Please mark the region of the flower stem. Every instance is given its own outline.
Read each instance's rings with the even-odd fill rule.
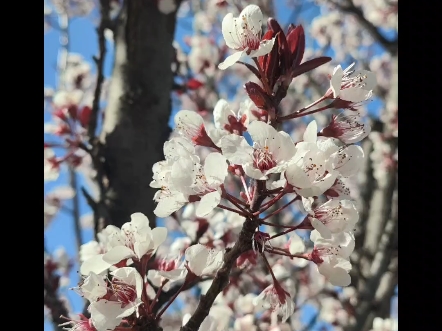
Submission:
[[[266,252],[278,255],[282,255],[293,258],[300,258],[311,261],[310,260],[307,256],[308,255],[302,254],[291,254],[287,252],[277,251],[273,249],[266,249]]]
[[[239,209],[243,212],[247,214],[250,213],[242,207],[236,200],[241,201],[237,199],[228,193],[226,191],[226,195],[225,196],[227,200],[228,200]]]
[[[162,292],[163,287],[166,285],[169,280],[167,279],[164,281],[163,281],[156,294],[156,295],[152,301],[152,302],[148,309],[149,312],[152,312],[153,308],[157,301],[159,297]]]
[[[299,196],[297,196],[290,201],[281,207],[264,217],[262,220],[263,221],[277,214],[283,210],[285,208],[294,202],[294,201],[299,200]]]
[[[216,207],[223,209],[234,212],[244,217],[247,217],[248,215],[240,210],[237,210],[220,204]]]
[[[247,185],[245,181],[244,176],[241,176],[241,181],[244,187],[245,193],[248,199],[249,204],[251,204],[251,199],[248,189]]]
[[[323,107],[304,113],[296,113],[296,112],[285,116],[279,117],[277,118],[277,122],[281,122],[287,120],[301,117],[309,115],[328,109],[332,108],[331,104],[330,104]]]
[[[265,258],[265,254],[262,253],[261,256],[262,256],[265,263],[271,275],[274,282],[278,282],[269,263],[266,257]]]
[[[265,207],[261,208],[261,209],[254,213],[252,214],[255,216],[256,216],[270,208],[271,206],[283,197],[286,193],[287,192],[283,191],[280,193],[274,198],[270,201],[265,204]]]
[[[171,304],[183,290],[187,284],[187,282],[185,281],[174,295],[168,302],[164,308],[157,314],[156,318],[157,322],[160,318]]]

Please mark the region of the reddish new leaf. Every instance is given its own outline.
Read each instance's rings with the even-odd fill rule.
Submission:
[[[287,36],[287,42],[290,48],[291,54],[291,61],[293,66],[298,66],[301,62],[304,54],[305,48],[305,35],[303,27],[300,25],[290,31]]]
[[[264,90],[257,84],[253,82],[249,82],[245,84],[245,88],[247,93],[250,98],[258,108],[262,109],[266,109],[269,104],[269,98]]]
[[[305,62],[300,65],[294,69],[293,68],[292,74],[292,78],[294,78],[302,74],[312,70],[332,60],[331,59],[330,57],[319,57]]]

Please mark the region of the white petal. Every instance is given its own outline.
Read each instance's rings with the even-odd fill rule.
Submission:
[[[215,153],[211,153],[206,157],[204,167],[204,173],[209,184],[209,185],[215,183],[215,182],[219,185],[223,183],[228,173],[228,167],[226,158],[222,154],[214,152]]]
[[[97,274],[100,274],[107,270],[112,264],[108,263],[103,260],[103,254],[101,254],[92,257],[83,262],[80,268],[80,273],[83,275],[89,275],[90,272],[93,272]]]
[[[166,240],[168,232],[166,227],[157,227],[152,230],[152,236],[154,247],[155,250],[157,248]]]
[[[334,154],[331,156],[333,168],[338,171],[342,176],[347,177],[354,175],[359,171],[361,167],[364,160],[364,154],[363,150],[360,146],[352,145],[347,147],[343,150]]]
[[[89,310],[91,314],[92,325],[93,324],[97,331],[103,331],[112,330],[116,328],[121,322],[122,318],[116,318],[124,309],[121,308],[121,303],[117,302],[109,301],[105,300],[101,300],[93,303],[89,306]]]
[[[203,118],[199,114],[194,111],[188,110],[181,110],[175,115],[174,119],[175,125],[179,127],[185,127],[189,125],[194,126],[200,126],[204,124],[204,122]]]
[[[316,121],[314,120],[313,119],[307,126],[303,136],[303,141],[305,142],[312,143],[316,143],[317,138],[317,134],[318,130]]]
[[[343,74],[343,71],[340,65],[338,65],[338,66],[334,68],[334,71],[330,82],[333,93],[333,97],[336,98],[340,93],[341,86]]]
[[[141,258],[149,252],[151,252],[149,254],[153,252],[153,243],[150,241],[145,241],[141,242],[137,241],[134,244],[134,251],[139,260],[141,260]]]
[[[291,160],[290,159],[297,153],[297,148],[294,143],[290,135],[287,133],[283,131],[279,131],[278,134],[281,148],[275,151],[273,151],[272,150],[274,159],[278,162]]]
[[[240,165],[244,164],[248,162],[253,162],[252,155],[254,151],[253,147],[249,145],[243,136],[239,136],[234,134],[229,134],[221,139],[221,147],[223,155],[232,163],[235,164]]]
[[[146,227],[150,227],[149,223],[149,219],[142,213],[138,212],[139,213],[133,213],[131,216],[131,223],[138,228]]]
[[[234,49],[238,49],[242,46],[241,45],[238,32],[235,28],[236,24],[237,24],[237,20],[234,18],[232,13],[228,13],[223,19],[222,24],[222,31],[223,37],[228,47]]]
[[[223,129],[214,127],[215,128],[208,129],[206,132],[209,137],[213,142],[216,146],[221,147],[221,139],[225,136],[230,134],[229,131],[227,131]]]
[[[330,239],[331,237],[331,232],[322,222],[315,218],[312,218],[311,221],[312,226],[319,232],[322,237],[326,239]]]
[[[368,99],[369,97],[370,91],[361,88],[351,87],[342,90],[339,96],[339,98],[346,101],[353,102],[355,103],[364,101]]]
[[[292,234],[290,238],[290,243],[289,250],[290,254],[294,254],[303,253],[305,250],[305,245],[302,239],[294,232],[292,232]]]
[[[270,151],[277,150],[280,145],[279,135],[277,131],[270,125],[261,121],[254,121],[248,126],[247,130],[254,142],[258,143],[261,147],[268,146]]]
[[[196,209],[196,216],[199,217],[203,217],[207,215],[220,203],[221,197],[219,192],[218,191],[214,191],[203,196],[200,201],[198,206]]]
[[[176,188],[180,191],[184,191],[186,189],[191,186],[194,181],[195,171],[195,167],[194,162],[190,159],[184,158],[180,158],[173,163],[171,174],[171,181]]]
[[[259,47],[256,51],[252,51],[249,56],[252,57],[257,57],[265,55],[271,52],[273,48],[275,41],[276,37],[273,38],[269,40],[262,40]]]
[[[261,172],[262,171],[256,168],[250,163],[245,163],[247,164],[243,164],[243,169],[246,175],[254,179],[261,180],[267,180],[268,178],[266,175]]]
[[[129,248],[125,246],[116,246],[103,255],[103,260],[113,265],[118,263],[121,261],[130,257],[134,257],[135,255],[133,251]]]
[[[229,124],[228,119],[230,115],[236,116],[235,115],[230,108],[230,107],[229,103],[225,100],[224,99],[220,99],[216,104],[213,111],[213,118],[216,128],[224,129],[225,124]]]
[[[209,252],[208,248],[201,244],[197,244],[187,248],[185,252],[185,257],[188,262],[188,265],[190,269],[195,275],[200,276],[203,270],[206,266],[207,260],[209,256]]]
[[[244,53],[244,51],[239,51],[237,52],[236,52],[227,57],[223,62],[218,65],[218,67],[220,70],[224,70],[228,68],[240,60],[240,59]]]
[[[263,16],[263,15],[259,6],[253,4],[246,6],[241,12],[238,19],[242,19],[247,22],[248,28],[249,29],[253,31],[260,32],[262,28]]]
[[[339,286],[343,287],[348,286],[351,284],[351,278],[349,274],[343,269],[339,267],[335,267],[328,280],[332,285]]]
[[[165,217],[170,216],[170,215],[178,210],[186,204],[186,201],[179,200],[175,197],[173,196],[171,197],[167,197],[160,200],[157,205],[154,211],[154,214],[158,217]]]
[[[92,302],[97,300],[97,299],[101,298],[107,294],[106,284],[102,276],[100,276],[93,272],[90,272],[89,276],[85,279],[83,283],[80,287],[82,293],[86,299]]]
[[[303,188],[307,188],[311,186],[311,183],[309,178],[302,168],[295,164],[292,164],[286,169],[285,174],[288,183],[294,186],[302,189]]]

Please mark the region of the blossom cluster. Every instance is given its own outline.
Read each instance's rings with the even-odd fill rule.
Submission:
[[[308,264],[316,266],[317,272],[333,286],[350,286],[351,254],[355,247],[354,228],[360,217],[349,190],[348,179],[358,173],[364,161],[364,153],[358,143],[370,134],[370,127],[358,111],[359,107],[370,100],[376,81],[375,74],[365,70],[355,70],[353,64],[345,69],[338,65],[329,76],[329,87],[318,100],[290,114],[281,113],[278,107],[293,80],[331,60],[327,57],[320,57],[303,62],[305,39],[303,27],[290,25],[286,33],[273,18],[268,20],[268,33],[262,34],[263,14],[258,6],[249,5],[236,17],[227,13],[222,23],[222,33],[227,46],[235,52],[217,66],[223,71],[237,63],[246,66],[260,82],[248,81],[244,86],[248,97],[237,111],[224,99],[217,100],[213,112],[213,123],[194,110],[181,110],[174,116],[175,126],[173,135],[163,146],[164,158],[153,166],[152,188],[158,189],[154,197],[157,204],[154,212],[157,217],[176,219],[187,236],[175,239],[168,249],[161,251],[161,245],[167,241],[168,229],[164,227],[151,228],[147,217],[140,213],[131,214],[131,221],[118,228],[110,224],[97,235],[97,240],[83,245],[80,252],[82,281],[76,289],[89,302],[88,311],[91,316],[65,322],[75,330],[101,331],[114,330],[119,326],[128,328],[140,325],[156,325],[172,302],[184,291],[200,282],[209,282],[211,290],[221,270],[229,275],[231,283],[221,289],[209,315],[202,322],[200,330],[227,330],[232,306],[238,305],[243,316],[238,316],[233,329],[243,331],[252,329],[255,312],[265,310],[273,312],[271,318],[281,315],[283,324],[297,310],[293,291],[284,286],[289,276],[284,273],[283,263],[292,263],[303,269]],[[299,142],[283,129],[288,121],[328,110],[340,110],[327,125],[320,127],[316,120],[310,120]],[[284,231],[273,232],[282,226],[274,221],[278,215],[294,206],[305,216],[301,221],[283,225]],[[238,285],[248,277],[261,286],[259,292],[238,296]],[[190,312],[184,316],[182,324],[186,326],[193,316]],[[164,302],[161,295],[170,291],[175,293]],[[308,231],[311,245],[300,237]],[[243,58],[252,58],[255,65],[239,61]],[[229,270],[233,266],[239,272],[235,275]],[[257,279],[256,274],[264,274],[263,281]],[[258,261],[263,263],[262,271],[258,266]],[[239,253],[232,258],[231,251]],[[246,232],[252,226],[253,233]]]

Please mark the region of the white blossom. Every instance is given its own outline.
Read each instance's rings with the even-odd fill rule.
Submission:
[[[245,54],[251,57],[258,57],[269,53],[272,49],[274,44],[275,38],[268,40],[261,40],[263,17],[262,13],[259,7],[255,5],[249,5],[243,9],[238,18],[234,18],[232,13],[227,14],[222,21],[222,33],[225,41],[228,47],[237,51],[225,59],[223,63],[219,64],[218,68],[222,70],[226,69],[235,63]]]
[[[331,238],[331,234],[339,233],[343,231],[350,231],[353,229],[359,218],[358,212],[355,205],[349,200],[344,200],[332,199],[321,205],[314,208],[312,208],[313,198],[303,198],[302,200],[304,208],[309,214],[312,226],[321,233],[321,236],[328,239]]]
[[[248,144],[244,137],[231,134],[226,136],[221,139],[221,147],[223,154],[233,164],[241,165],[248,176],[255,179],[263,180],[267,179],[269,174],[283,172],[289,164],[289,160],[295,155],[296,148],[290,136],[286,133],[282,131],[278,132],[270,125],[260,121],[254,121],[248,126],[248,131],[253,141],[253,147]]]
[[[185,253],[185,257],[187,264],[189,268],[195,275],[200,276],[211,275],[217,271],[222,266],[224,254],[223,250],[211,249],[206,246],[200,244],[196,244],[186,249]]]
[[[344,70],[340,65],[335,67],[330,81],[331,89],[333,92],[333,97],[343,100],[355,103],[367,100],[371,95],[372,91],[376,84],[376,77],[372,72],[364,70],[351,70],[354,65],[354,63]]]
[[[280,316],[282,316],[282,321],[284,322],[293,314],[295,306],[293,300],[287,292],[278,284],[271,284],[260,293],[254,300],[254,305],[261,309],[270,309],[273,311],[277,311]]]

